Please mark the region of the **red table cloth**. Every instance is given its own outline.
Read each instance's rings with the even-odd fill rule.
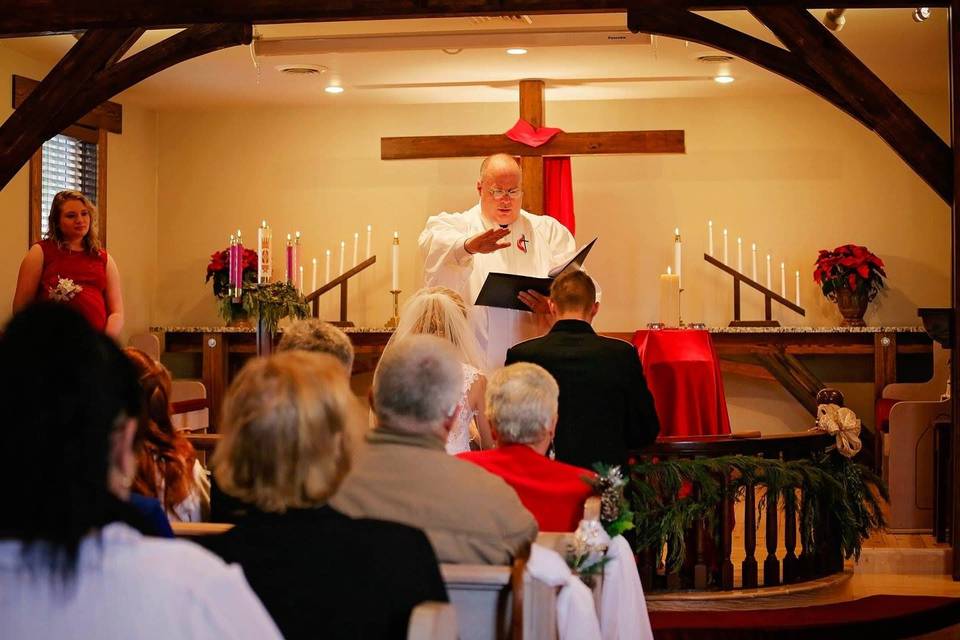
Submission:
[[[660,424],[660,436],[684,436],[730,434],[730,425],[718,359],[709,332],[701,330],[637,330],[632,341],[639,354],[648,386],[653,396]]]

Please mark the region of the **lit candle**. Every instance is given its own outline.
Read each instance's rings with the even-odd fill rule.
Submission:
[[[325,274],[324,283],[330,282],[331,270],[331,250],[327,249],[325,253]]]
[[[682,246],[679,228],[675,228],[674,262],[674,268],[678,281],[679,288],[682,290]]]
[[[338,275],[342,275],[344,273],[345,259],[345,248],[346,244],[344,240],[340,242],[339,267]]]
[[[739,273],[743,273],[742,246],[742,238],[738,236],[737,241],[737,247],[738,255],[737,270]]]
[[[235,295],[236,277],[236,240],[235,236],[231,234],[229,239],[228,258],[228,295],[232,297]]]
[[[297,287],[300,294],[303,294],[304,266],[300,265],[298,271],[298,285]]]
[[[713,228],[712,220],[708,222],[708,253],[711,257],[714,256]]]
[[[272,231],[267,225],[266,220],[263,220],[258,231],[258,283],[263,284],[269,283],[272,279]]]
[[[238,229],[236,236],[235,260],[236,262],[236,280],[234,296],[238,298],[242,295],[243,275],[243,259],[244,251],[240,229]]]
[[[290,284],[293,280],[293,247],[291,234],[287,233],[286,261],[286,266],[285,281]]]
[[[801,303],[800,300],[800,272],[798,269],[795,273],[795,302],[798,307]]]
[[[356,266],[358,263],[358,255],[359,233],[357,232],[354,233],[353,251],[353,255],[352,266]]]
[[[394,291],[399,291],[399,262],[400,258],[399,251],[399,234],[396,230],[393,235],[392,254],[392,267],[391,290]]]
[[[371,254],[372,240],[372,225],[367,225],[366,246],[365,258],[370,258]]]
[[[723,264],[727,265],[729,264],[728,251],[728,230],[724,228],[723,233]]]
[[[771,255],[767,253],[766,260],[766,287],[768,290],[772,290],[771,271]]]
[[[781,282],[781,296],[785,298],[786,296],[786,286],[785,267],[785,263],[781,262],[780,268]]]
[[[318,261],[315,256],[312,260],[312,271],[311,292],[316,291],[317,287],[317,275]]]
[[[752,280],[757,281],[757,247],[756,243],[752,243]]]
[[[666,327],[675,327],[679,326],[679,302],[680,280],[678,275],[671,272],[671,267],[668,265],[666,274],[660,274],[660,308],[659,312],[660,322]]]

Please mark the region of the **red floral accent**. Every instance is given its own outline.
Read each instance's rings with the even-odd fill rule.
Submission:
[[[216,296],[221,297],[228,294],[229,276],[229,248],[213,253],[207,266],[205,282],[209,282],[213,278],[213,291]],[[257,279],[258,261],[257,252],[251,249],[244,248],[241,262],[242,280],[243,284],[255,284]]]
[[[883,280],[886,276],[883,261],[865,247],[851,244],[836,247],[833,251],[820,250],[812,277],[828,298],[834,301],[837,289],[846,288],[855,293],[866,296],[868,300],[873,300],[885,285]]]

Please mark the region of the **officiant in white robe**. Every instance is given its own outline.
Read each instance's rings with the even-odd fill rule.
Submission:
[[[442,213],[430,217],[418,241],[423,254],[426,286],[446,286],[460,293],[469,303],[473,304],[488,274],[494,272],[546,277],[550,269],[572,257],[576,250],[574,238],[564,226],[549,216],[538,216],[521,210],[521,170],[514,158],[505,154],[497,154],[484,160],[477,186],[480,203],[469,210],[458,213]],[[485,357],[485,370],[489,371],[503,365],[507,349],[520,341],[541,335],[549,329],[549,308],[547,298],[535,292],[521,294],[521,300],[531,308],[530,312],[474,305],[471,311],[471,322]]]

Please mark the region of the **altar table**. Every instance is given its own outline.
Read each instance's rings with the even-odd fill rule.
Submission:
[[[640,356],[648,386],[653,396],[659,420],[661,436],[689,436],[727,434],[731,432],[719,363],[709,333],[704,330],[666,330],[640,330],[635,332],[632,341]]]

